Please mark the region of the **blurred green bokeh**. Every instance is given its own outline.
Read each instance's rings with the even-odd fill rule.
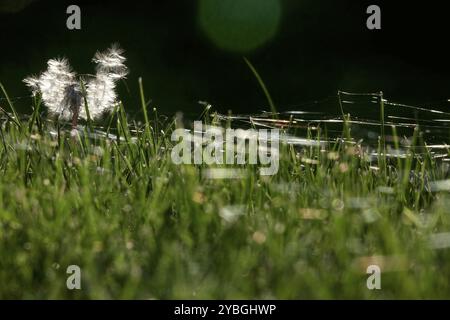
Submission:
[[[198,19],[201,27],[209,38],[220,48],[236,52],[249,52],[261,46],[269,41],[277,32],[281,17],[281,5],[279,0],[199,0],[199,6]]]
[[[0,3],[0,12],[12,13],[17,12],[21,10],[35,0],[1,0]]]

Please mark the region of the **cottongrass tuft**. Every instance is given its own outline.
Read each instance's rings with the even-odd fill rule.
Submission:
[[[31,76],[24,79],[24,83],[28,86],[34,95],[40,94],[44,105],[48,108],[49,113],[59,119],[66,120],[72,119],[72,123],[76,124],[78,118],[87,119],[86,109],[84,106],[85,97],[90,117],[94,119],[98,118],[106,112],[110,112],[117,103],[116,85],[118,80],[125,78],[128,73],[128,69],[125,65],[126,58],[123,55],[123,51],[117,44],[113,44],[110,48],[103,52],[97,52],[92,61],[97,64],[96,69],[96,75],[87,80],[73,72],[67,59],[49,59],[47,70],[39,76]],[[86,88],[84,94],[82,87]]]
[[[97,74],[106,75],[114,79],[120,79],[124,78],[128,74],[128,70],[124,63],[127,59],[123,56],[124,50],[120,48],[118,44],[114,44],[104,52],[97,52],[92,60],[97,64]]]

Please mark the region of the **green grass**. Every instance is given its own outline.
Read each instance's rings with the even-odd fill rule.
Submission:
[[[136,298],[140,299],[183,298],[285,299],[322,298],[394,299],[403,298],[450,298],[450,249],[432,249],[429,244],[429,235],[450,231],[450,196],[445,192],[431,193],[427,187],[428,181],[445,179],[445,168],[425,152],[419,159],[413,147],[420,144],[420,130],[416,130],[415,141],[403,159],[370,162],[359,145],[337,142],[326,146],[297,149],[283,144],[281,150],[280,169],[276,177],[260,178],[254,166],[246,166],[246,178],[233,180],[204,180],[200,174],[207,166],[176,166],[170,159],[171,135],[175,121],[162,121],[155,112],[147,114],[145,98],[141,91],[145,122],[134,126],[121,104],[106,122],[111,124],[105,131],[117,133],[118,139],[88,138],[89,125],[79,137],[71,137],[69,127],[42,119],[39,114],[40,102],[36,98],[32,117],[19,121],[14,112],[3,120],[0,135],[0,298],[52,299],[57,298]],[[375,259],[382,267],[381,290],[367,290],[365,268]],[[73,264],[80,266],[82,271],[81,290],[70,291],[66,287],[66,268]],[[233,223],[222,218],[222,210],[241,213]],[[346,124],[342,135],[350,138],[351,130]],[[320,133],[309,131],[312,140],[320,138]]]

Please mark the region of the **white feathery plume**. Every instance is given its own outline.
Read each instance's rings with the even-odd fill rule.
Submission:
[[[78,118],[86,119],[87,115],[84,105],[84,97],[80,83],[83,83],[86,89],[85,95],[89,111],[90,117],[94,119],[99,117],[104,113],[112,110],[117,101],[117,95],[115,91],[116,81],[126,77],[128,70],[124,63],[126,59],[123,55],[123,50],[116,45],[115,45],[103,52],[97,52],[94,57],[93,61],[97,64],[96,70],[96,76],[86,81],[83,79],[77,79],[77,75],[73,72],[67,60],[65,59],[52,59],[48,61],[48,69],[38,77],[32,76],[24,79],[24,83],[28,86],[34,95],[40,92],[43,103],[48,109],[49,113],[65,120],[71,119],[76,124]]]
[[[115,88],[116,84],[113,78],[105,74],[97,74],[95,78],[92,79],[87,82],[86,87],[87,104],[89,109],[90,117],[94,119],[111,110],[117,102],[116,100],[117,94],[116,96]],[[85,108],[81,108],[80,113],[80,118],[86,119],[87,117]]]
[[[107,75],[112,78],[117,80],[120,79],[125,78],[128,73],[128,70],[124,63],[126,59],[123,55],[124,51],[116,44],[114,44],[104,52],[97,52],[92,60],[97,64],[97,74]]]
[[[33,96],[36,96],[39,91],[39,78],[35,76],[30,76],[26,78],[23,81],[30,89],[32,92]]]
[[[116,81],[125,78],[128,72],[128,70],[124,63],[126,59],[123,55],[123,50],[118,47],[118,45],[114,44],[104,52],[97,52],[92,60],[97,64],[96,70],[97,70],[95,78],[89,80],[86,85],[86,93],[90,116],[94,118],[101,116],[105,112],[111,111],[114,106],[117,102],[117,95],[115,91]],[[86,118],[85,110],[81,110],[80,115],[82,118]]]
[[[75,73],[73,73],[67,59],[52,59],[48,61],[48,69],[38,77],[29,77],[24,80],[25,84],[30,87],[31,91],[35,95],[39,92],[45,105],[46,105],[50,113],[61,117],[65,119],[69,119],[71,114],[71,106],[67,104],[72,100],[68,96],[70,90],[69,88],[77,86],[76,77]]]

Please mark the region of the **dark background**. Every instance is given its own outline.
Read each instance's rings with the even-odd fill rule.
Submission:
[[[450,52],[449,48],[450,14],[444,1],[421,1],[291,0],[279,0],[281,15],[276,32],[270,40],[252,50],[224,49],[213,42],[199,21],[199,0],[99,1],[0,0],[0,79],[12,97],[28,95],[28,91],[21,81],[25,76],[43,71],[49,58],[67,56],[76,71],[83,73],[93,73],[93,66],[90,60],[96,51],[104,49],[114,42],[119,42],[125,50],[131,72],[125,84],[120,84],[120,95],[130,113],[139,111],[137,78],[143,76],[146,94],[162,113],[171,114],[179,110],[189,113],[200,113],[203,108],[196,101],[206,100],[222,113],[231,108],[235,113],[249,113],[268,109],[265,97],[242,57],[248,57],[262,76],[278,108],[282,110],[291,110],[307,101],[320,99],[334,95],[338,89],[355,92],[373,92],[382,90],[389,99],[417,105],[440,103],[450,98]],[[82,12],[82,30],[71,31],[66,28],[66,7],[71,4],[79,4]],[[380,5],[382,12],[382,30],[371,31],[366,28],[366,9],[371,4]],[[270,1],[249,1],[255,8],[251,23],[257,23],[264,6]],[[226,16],[220,17],[220,6],[228,0],[209,0],[217,4],[219,15],[211,17],[212,21],[227,28]],[[18,99],[15,104],[25,113],[30,113],[30,99]],[[252,34],[246,35],[245,21],[236,41],[251,41]]]

